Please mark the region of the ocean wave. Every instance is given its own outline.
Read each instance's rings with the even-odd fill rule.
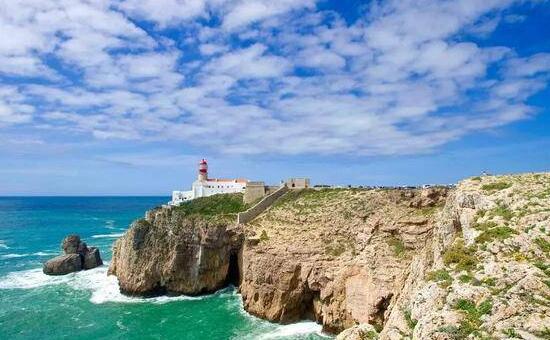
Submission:
[[[322,326],[312,321],[304,321],[296,323],[285,325],[278,325],[275,329],[254,337],[256,339],[278,339],[292,337],[300,335],[315,334],[320,336],[329,338],[330,337],[322,333]]]
[[[124,233],[113,233],[111,234],[103,234],[93,235],[90,237],[95,238],[116,238],[120,237],[124,235]]]
[[[54,256],[59,255],[58,253],[48,252],[44,252],[40,251],[38,252],[33,253],[30,255],[39,256]]]
[[[5,259],[19,258],[23,257],[32,256],[53,256],[58,255],[55,253],[51,253],[39,251],[40,252],[31,253],[27,253],[21,254],[13,253],[1,255],[0,258]]]
[[[3,249],[9,249],[10,247],[6,245],[4,240],[0,240],[0,248]]]
[[[9,253],[11,254],[7,254],[1,255],[1,258],[4,259],[18,258],[22,257],[29,256],[29,254],[23,254]]]
[[[0,278],[0,289],[34,289],[54,285],[64,284],[76,290],[83,290],[91,292],[90,302],[97,304],[112,302],[117,303],[149,303],[162,304],[176,301],[204,299],[209,296],[204,296],[194,297],[182,295],[178,296],[162,296],[149,298],[131,297],[123,295],[119,289],[118,279],[112,275],[107,275],[108,268],[108,264],[94,269],[82,271],[61,276],[50,276],[43,273],[41,268],[22,271],[12,272],[5,276]]]
[[[105,222],[105,227],[108,229],[118,229],[114,227],[115,221],[113,220],[108,220],[106,221]]]

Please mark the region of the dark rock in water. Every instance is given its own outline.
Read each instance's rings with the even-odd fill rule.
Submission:
[[[91,269],[99,266],[103,264],[100,255],[99,249],[95,247],[88,247],[84,241],[83,243],[78,235],[69,235],[63,239],[61,246],[64,254],[49,260],[43,266],[43,273],[50,275],[62,275],[82,270],[83,269]]]
[[[87,252],[84,256],[83,267],[83,269],[91,269],[99,266],[103,264],[100,256],[99,249],[95,247],[89,247],[91,248],[87,248]]]
[[[80,271],[82,268],[82,260],[80,254],[68,254],[64,255],[61,255],[47,261],[43,266],[43,273],[50,275],[64,275],[73,272]]]
[[[67,254],[77,254],[81,243],[80,237],[77,235],[69,235],[63,239],[62,244],[61,246],[64,253]]]

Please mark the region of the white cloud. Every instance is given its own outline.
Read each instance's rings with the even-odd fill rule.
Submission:
[[[490,33],[495,27],[483,18],[496,18],[512,1],[486,0],[435,1],[431,0],[373,2],[366,15],[349,24],[336,13],[316,10],[314,1],[231,1],[227,0],[193,1],[75,1],[0,1],[0,34],[8,37],[0,42],[0,76],[16,77],[21,85],[0,87],[0,126],[24,127],[46,139],[49,130],[102,141],[114,139],[139,140],[143,142],[178,142],[240,154],[270,153],[287,154],[311,153],[398,154],[426,152],[472,132],[494,128],[532,116],[536,110],[526,104],[526,100],[547,85],[550,73],[550,58],[546,52],[519,58],[511,48],[501,46],[485,47],[468,40],[464,32]],[[146,31],[134,23],[140,20],[156,22],[155,28]],[[166,27],[178,34],[165,35]]]
[[[286,59],[276,56],[270,55],[266,53],[267,47],[261,44],[255,44],[250,47],[229,52],[214,60],[204,68],[207,72],[224,74],[238,78],[253,78],[276,77],[282,76],[290,69],[291,65]]]
[[[194,18],[206,16],[206,0],[122,0],[118,2],[118,7],[129,15],[139,18],[155,22],[164,27],[170,25],[178,24]]]
[[[266,0],[240,0],[231,2],[231,5],[226,7],[222,27],[227,30],[233,30],[259,21],[266,18],[286,13],[293,10],[307,8],[312,8],[316,5],[314,0],[280,0],[276,1]]]

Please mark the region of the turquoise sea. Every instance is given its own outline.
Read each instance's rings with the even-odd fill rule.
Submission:
[[[198,297],[160,297],[147,299],[126,297],[119,293],[116,277],[107,276],[107,269],[111,256],[111,245],[127,228],[131,221],[143,215],[146,210],[168,201],[169,197],[0,197],[0,339],[60,339],[67,338],[90,339],[307,339],[328,338],[321,333],[320,326],[312,322],[302,322],[290,325],[278,325],[250,316],[243,310],[240,297],[233,288],[227,288],[214,294]],[[60,243],[63,237],[70,233],[77,233],[90,245],[99,247],[106,266],[58,277],[46,276],[41,271],[42,262],[60,253]]]

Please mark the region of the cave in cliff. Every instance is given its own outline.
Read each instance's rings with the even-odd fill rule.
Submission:
[[[239,256],[238,252],[234,251],[235,252],[231,252],[229,260],[229,266],[225,283],[225,285],[233,285],[237,288],[240,284],[240,275]]]
[[[375,314],[373,316],[372,324],[375,325],[381,329],[384,325],[385,321],[385,314],[390,304],[393,294],[389,294],[388,296],[381,298],[375,306],[376,310]]]

